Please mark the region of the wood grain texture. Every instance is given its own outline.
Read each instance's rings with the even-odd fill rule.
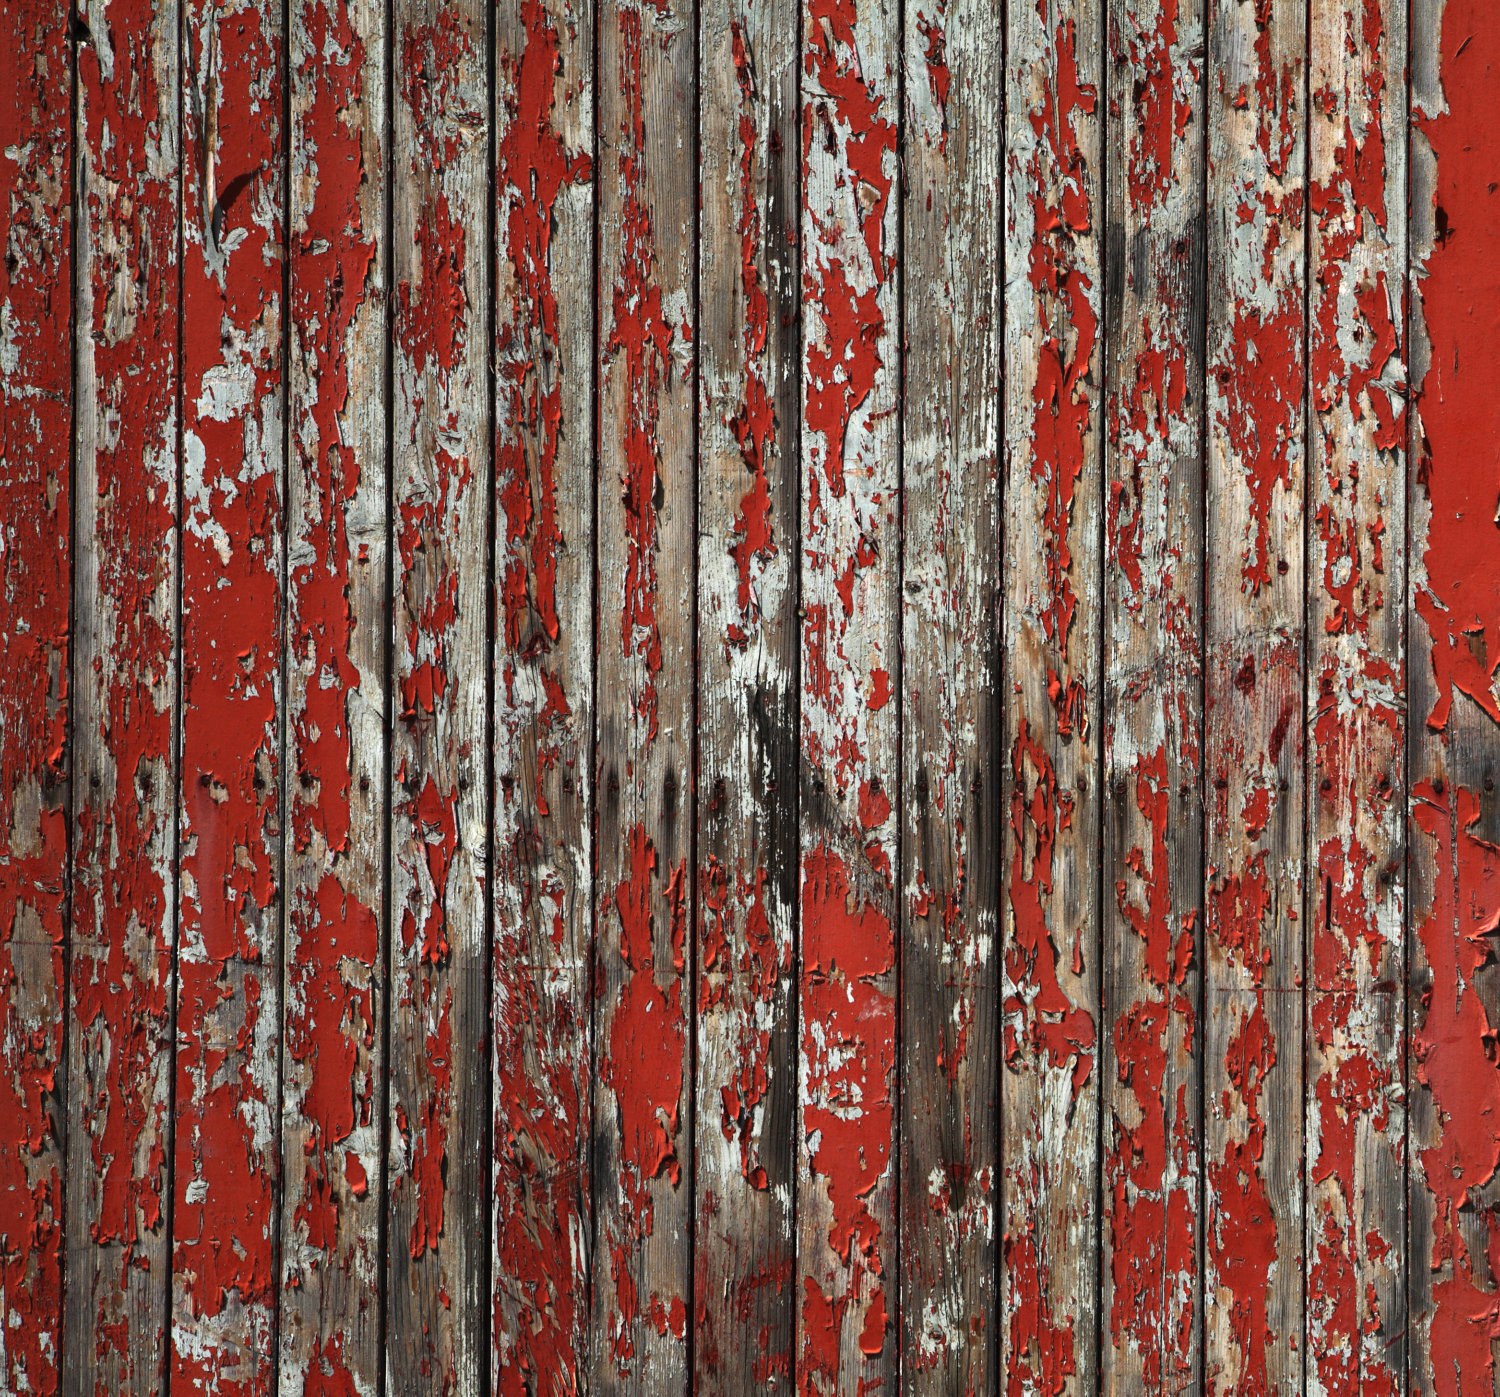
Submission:
[[[801,537],[799,1106],[797,1195],[796,1376],[799,1393],[811,1394],[894,1388],[899,1370],[897,989],[900,757],[900,285],[899,80],[902,46],[898,8],[886,0],[805,0],[801,13],[802,333]]]
[[[902,1388],[912,1393],[989,1392],[995,1388],[999,1350],[995,1288],[995,1221],[998,1177],[999,893],[1004,839],[1000,776],[987,759],[1001,740],[999,652],[1002,209],[1000,147],[1004,31],[1000,7],[966,0],[922,0],[904,7],[906,189],[901,283],[904,300],[902,730],[903,833],[900,905],[902,931],[900,1176]]]
[[[794,949],[798,895],[797,648],[799,355],[798,234],[798,9],[796,0],[706,0],[699,8],[700,286],[707,288],[700,327],[698,570],[700,625],[698,668],[700,804],[695,1141],[695,1382],[702,1393],[741,1394],[791,1390],[796,1322],[794,1201],[797,1058]]]
[[[1002,1193],[1002,1381],[1007,1394],[1090,1392],[1096,1381],[1098,1232],[1087,1221],[1095,1215],[1098,1185],[1101,940],[1098,869],[1102,716],[1101,631],[1102,190],[1104,8],[1091,0],[1028,0],[1008,10],[1006,67],[1005,324],[1004,734],[1003,799],[1009,827],[1004,855]]]
[[[679,1392],[687,1389],[691,1283],[692,1142],[689,1010],[693,959],[695,787],[695,473],[696,55],[693,7],[683,1],[610,0],[599,9],[598,384],[597,864],[595,970],[594,1242],[591,1385],[594,1392]]]
[[[1306,25],[1302,8],[1219,0],[1210,11],[1208,42],[1208,249],[1206,541],[1206,801],[1205,840],[1207,920],[1204,1171],[1206,1388],[1213,1392],[1292,1392],[1303,1382],[1303,1140],[1303,1032],[1305,944],[1303,797],[1305,435],[1304,266]]]
[[[1307,672],[1309,955],[1306,1127],[1307,1387],[1310,1392],[1396,1393],[1405,1389],[1404,877],[1406,465],[1404,269],[1406,262],[1406,7],[1403,0],[1316,0],[1309,13],[1309,366]]]
[[[1198,1390],[1202,1355],[1201,1097],[1203,670],[1203,321],[1183,308],[1201,304],[1205,261],[1204,158],[1205,4],[1200,0],[1112,0],[1109,16],[1107,155],[1108,165],[1105,636],[1104,1002],[1110,1026],[1103,1045],[1104,1219],[1102,1230],[1102,1392],[1160,1393]]]
[[[492,447],[487,343],[491,264],[486,239],[490,190],[488,44],[485,7],[476,1],[397,0],[392,35],[393,518],[392,801],[388,1267],[386,1384],[389,1391],[478,1392],[490,1367],[488,1270],[489,958],[487,949],[489,521]]]
[[[70,972],[67,1303],[64,1330],[65,1389],[76,1393],[143,1394],[159,1391],[166,1374],[171,1264],[167,1219],[170,1187],[173,951],[177,889],[176,790],[179,244],[179,21],[177,5],[98,0],[77,7],[76,196],[78,200],[76,307],[76,509],[74,575],[74,833]]]
[[[594,116],[594,8],[567,0],[529,0],[495,9],[497,69],[496,585],[499,599],[494,661],[493,1168],[492,1393],[572,1394],[588,1379],[591,1033],[594,568],[592,383],[595,316],[593,288]]]
[[[180,535],[182,665],[178,827],[180,865],[173,1208],[172,1387],[249,1395],[274,1391],[279,1147],[280,938],[282,909],[282,687],[285,470],[283,324],[285,234],[283,9],[275,0],[188,1],[183,18],[182,189],[183,451]]]
[[[1500,1099],[1492,1046],[1500,1014],[1491,935],[1500,915],[1500,813],[1496,803],[1500,582],[1494,547],[1496,476],[1490,443],[1500,427],[1500,234],[1491,215],[1500,137],[1493,120],[1493,89],[1500,66],[1500,25],[1492,8],[1467,0],[1415,0],[1411,7],[1410,336],[1414,412],[1410,424],[1410,695],[1409,1128],[1408,1391],[1430,1397],[1469,1397],[1496,1392],[1492,1317],[1500,1294],[1494,1239],[1500,1230],[1495,1177],[1500,1147],[1488,1121]]]
[[[387,816],[386,664],[390,614],[387,593],[387,318],[385,41],[388,13],[380,0],[291,0],[288,36],[290,191],[288,419],[287,704],[283,1071],[279,1361],[282,1389],[376,1391],[380,1374],[383,1111],[383,995],[387,919],[384,901]]]
[[[70,565],[72,403],[69,305],[73,273],[71,238],[71,77],[67,6],[42,0],[6,0],[0,11],[6,42],[0,48],[0,1119],[6,1123],[0,1142],[0,1390],[48,1393],[57,1391],[61,1358],[64,1139],[63,1102],[69,785]]]

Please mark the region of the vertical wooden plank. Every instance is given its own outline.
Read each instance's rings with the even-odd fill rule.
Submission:
[[[290,148],[290,305],[287,635],[286,886],[282,1133],[285,1182],[281,1207],[280,1371],[287,1389],[375,1392],[380,1376],[380,1169],[383,1161],[381,976],[385,929],[387,549],[386,405],[387,270],[380,244],[385,221],[386,7],[380,0],[294,0],[289,18]]]
[[[701,287],[705,288],[700,348],[699,606],[702,618],[698,668],[700,815],[695,1146],[695,1380],[705,1394],[747,1394],[791,1388],[794,1340],[796,1047],[793,959],[798,872],[796,581],[798,522],[798,0],[707,0],[700,8]]]
[[[180,897],[173,1221],[173,1386],[189,1390],[261,1394],[274,1389],[275,1250],[279,1153],[281,842],[280,778],[283,539],[283,478],[284,13],[278,0],[190,1],[185,11],[183,69],[183,497],[181,503],[181,748],[179,778]]]
[[[496,6],[497,92],[497,537],[498,636],[494,678],[494,1132],[493,1385],[495,1394],[572,1393],[587,1381],[588,1258],[591,1235],[589,1147],[592,906],[593,427],[591,393],[594,345],[593,220],[594,15],[592,4],[559,0]]]
[[[805,0],[802,12],[802,142],[801,741],[801,939],[797,1227],[797,1387],[806,1394],[894,1388],[898,1372],[897,1195],[897,879],[899,875],[900,557],[899,121],[901,40],[898,7],[887,0]]]
[[[1309,36],[1309,256],[1308,746],[1309,985],[1306,1107],[1307,1391],[1393,1393],[1404,1390],[1405,1332],[1404,878],[1406,453],[1404,287],[1406,256],[1406,4],[1400,0],[1313,0]]]
[[[1500,139],[1493,115],[1495,82],[1500,75],[1500,14],[1475,0],[1414,0],[1411,12],[1411,359],[1415,409],[1411,426],[1411,742],[1410,1125],[1409,1392],[1454,1397],[1496,1392],[1494,1318],[1500,1294],[1495,1245],[1500,1226],[1496,1179],[1500,1134],[1491,1123],[1500,1104],[1493,1043],[1500,1021],[1492,935],[1500,916],[1500,811],[1497,807],[1496,723],[1500,723],[1500,575],[1495,548],[1496,473],[1493,447],[1500,425],[1500,236],[1492,208]]]
[[[694,94],[696,75],[694,8],[684,0],[610,0],[598,12],[599,140],[614,148],[599,164],[599,385],[597,745],[599,881],[596,893],[596,1056],[594,1288],[591,1350],[594,1388],[671,1394],[686,1389],[692,1171],[687,1005],[693,884],[695,556],[694,274],[697,189]]]
[[[1099,815],[1101,575],[1100,385],[1101,247],[1100,197],[1104,6],[1094,0],[1026,0],[1008,7],[1006,84],[1006,327],[1004,591],[1004,799],[1010,827],[1004,867],[1003,1017],[1002,1350],[1005,1389],[1011,1393],[1092,1391],[1097,1373],[1096,1305],[1099,1076],[1095,1069],[1100,1002]]]
[[[994,1287],[999,1128],[997,1089],[1001,779],[990,762],[1001,741],[999,683],[1001,269],[1001,117],[1004,31],[1001,7],[979,0],[909,0],[904,9],[905,91],[904,309],[902,783],[903,792],[901,1062],[901,1355],[903,1388],[912,1392],[988,1392],[995,1389],[999,1348]]]
[[[78,200],[75,638],[75,838],[70,980],[66,1384],[69,1391],[125,1394],[159,1392],[165,1374],[170,1306],[168,1210],[171,1085],[171,978],[175,920],[177,619],[179,236],[179,10],[138,0],[87,0],[77,6],[77,194]]]
[[[1111,1026],[1103,1047],[1104,1193],[1101,1390],[1111,1393],[1196,1391],[1199,1380],[1202,1332],[1200,1245],[1202,830],[1203,341],[1204,201],[1204,5],[1203,0],[1111,0],[1107,132],[1108,196],[1105,643],[1104,999]]]
[[[1207,1384],[1211,1391],[1300,1391],[1303,1371],[1303,1015],[1304,393],[1305,7],[1217,0],[1210,11],[1208,101],[1208,305],[1206,790],[1207,1003],[1205,1088],[1205,1333]]]
[[[394,575],[390,1052],[387,1390],[478,1392],[489,1364],[487,1115],[489,1111],[487,934],[484,881],[487,837],[488,520],[491,448],[487,359],[489,148],[490,101],[485,7],[477,0],[396,0],[393,17],[393,389]]]
[[[68,763],[71,373],[70,314],[71,55],[67,37],[68,5],[37,0],[4,0],[0,13],[0,200],[0,554],[0,1118],[8,1123],[0,1153],[0,1389],[46,1393],[57,1390],[62,1320],[62,1128],[57,1091],[64,1060],[66,869],[68,853]]]

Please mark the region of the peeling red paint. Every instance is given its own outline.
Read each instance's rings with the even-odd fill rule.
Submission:
[[[358,323],[372,314],[378,228],[366,227],[362,191],[381,174],[380,152],[367,149],[355,114],[365,103],[366,45],[344,0],[306,0],[294,16],[293,167],[310,172],[310,199],[294,193],[290,288],[294,346],[292,417],[293,514],[288,595],[288,873],[285,957],[284,1121],[290,1124],[283,1215],[281,1369],[315,1382],[326,1372],[342,1374],[343,1388],[376,1377],[357,1302],[339,1300],[371,1282],[378,1225],[360,1203],[369,1190],[360,1148],[376,1163],[378,975],[381,966],[380,871],[370,852],[376,835],[354,783],[369,784],[370,756],[354,749],[359,714],[382,703],[356,663],[355,630],[376,624],[376,616],[353,614],[350,600],[359,559],[348,535],[370,495],[359,430],[349,421],[350,395],[371,385],[350,382],[361,348]],[[322,1298],[313,1321],[287,1299],[300,1291]]]
[[[562,201],[569,187],[592,184],[590,155],[568,150],[561,127],[562,42],[556,20],[539,0],[521,6],[519,52],[501,46],[497,144],[500,304],[497,334],[497,476],[502,643],[496,699],[496,892],[493,961],[497,978],[494,1085],[495,1191],[493,1357],[497,1393],[572,1392],[580,1382],[589,1296],[578,1240],[587,1234],[588,968],[571,963],[582,905],[572,884],[566,851],[572,827],[553,823],[547,791],[578,758],[579,718],[566,698],[580,637],[563,634],[558,595],[559,553],[571,523],[559,498],[559,450],[563,432],[586,431],[567,387],[552,244]],[[536,751],[530,779],[524,754]]]
[[[869,1357],[884,1350],[886,1264],[880,1249],[880,1225],[866,1202],[889,1167],[893,1138],[891,1077],[895,1062],[895,1000],[883,980],[895,967],[894,934],[879,906],[854,898],[847,865],[824,845],[804,857],[802,893],[802,1123],[812,1175],[825,1181],[833,1221],[826,1240],[843,1265],[846,1290],[829,1296],[812,1276],[804,1276],[801,1341],[797,1361],[799,1391],[825,1392],[840,1383],[839,1338],[846,1306],[861,1305],[860,1348]]]
[[[827,813],[803,822],[799,1176],[799,1322],[795,1366],[799,1392],[816,1393],[881,1387],[893,1378],[883,1280],[890,1260],[879,1245],[881,1226],[893,1224],[895,1005],[893,994],[896,854],[896,707],[885,702],[897,647],[894,572],[899,556],[895,470],[899,344],[896,340],[898,171],[896,77],[900,40],[889,15],[851,0],[805,0],[802,13],[802,559],[801,756],[804,786],[826,793]],[[854,1355],[854,1371],[844,1370],[840,1354]]]
[[[669,915],[671,943],[680,950],[687,925],[682,869],[672,870],[662,887],[656,851],[640,824],[631,831],[629,873],[614,895],[620,930],[619,950],[627,972],[615,1005],[607,1053],[601,1062],[601,1080],[614,1094],[620,1141],[619,1183],[627,1204],[621,1234],[610,1242],[620,1311],[606,1322],[612,1353],[624,1377],[634,1354],[633,1331],[639,1313],[631,1257],[654,1230],[653,1200],[646,1183],[663,1176],[678,1185],[682,1167],[677,1150],[685,1061],[686,1022],[681,997],[681,976],[668,975],[664,983],[656,977],[653,904],[664,895]],[[682,1305],[682,1296],[648,1295],[648,1309]]]
[[[1109,1205],[1113,1294],[1110,1322],[1116,1344],[1127,1338],[1140,1357],[1142,1378],[1149,1391],[1161,1390],[1164,1380],[1178,1381],[1193,1368],[1192,1324],[1197,1266],[1197,1139],[1185,1083],[1179,1082],[1175,1100],[1163,1099],[1169,1062],[1189,1054],[1196,1035],[1195,1009],[1185,990],[1194,959],[1195,908],[1174,915],[1166,836],[1172,798],[1165,745],[1136,760],[1133,798],[1151,833],[1150,851],[1134,846],[1124,860],[1138,888],[1122,877],[1114,886],[1120,916],[1142,942],[1148,985],[1114,1021],[1114,1056],[1119,1084],[1134,1096],[1134,1111],[1117,1112],[1104,1168]]]
[[[1430,348],[1430,366],[1420,389],[1423,454],[1416,476],[1424,486],[1432,517],[1414,606],[1434,641],[1430,660],[1438,693],[1426,726],[1439,731],[1446,728],[1455,691],[1464,694],[1500,724],[1493,679],[1500,666],[1500,569],[1493,567],[1497,485],[1493,462],[1474,459],[1476,444],[1500,437],[1500,356],[1489,347],[1500,343],[1500,260],[1485,198],[1496,167],[1497,144],[1488,76],[1500,65],[1500,33],[1477,0],[1446,0],[1441,25],[1441,69],[1446,110],[1416,118],[1435,155],[1437,180],[1432,196],[1436,233],[1419,285]]]
[[[172,93],[160,93],[153,6],[119,3],[109,9],[107,30],[78,47],[80,258],[88,281],[78,312],[90,311],[87,339],[80,334],[78,388],[94,400],[78,439],[78,527],[89,529],[95,587],[75,602],[97,619],[79,627],[74,743],[82,779],[75,784],[70,1054],[73,1101],[88,1093],[87,1126],[70,1145],[70,1284],[95,1332],[86,1337],[70,1324],[66,1343],[93,1363],[94,1390],[155,1380],[167,1341],[159,1307],[142,1321],[136,1306],[141,1291],[163,1293],[168,1282],[161,1233],[167,1187],[172,899],[173,705],[175,575],[168,550],[176,521],[176,170],[156,154],[157,132],[172,125]]]
[[[1314,762],[1308,834],[1318,879],[1312,911],[1308,1059],[1308,1247],[1307,1310],[1309,1378],[1328,1390],[1394,1394],[1402,1388],[1404,1217],[1381,1200],[1380,1177],[1400,1169],[1405,1153],[1401,1044],[1392,989],[1404,979],[1401,811],[1396,796],[1403,782],[1405,676],[1401,646],[1406,415],[1399,294],[1402,252],[1401,163],[1388,170],[1385,127],[1403,92],[1387,93],[1387,64],[1398,74],[1403,34],[1387,35],[1381,0],[1363,0],[1313,28],[1310,210],[1311,510],[1309,667],[1316,692],[1309,736]],[[1387,558],[1386,512],[1396,527]]]
[[[173,1266],[175,1282],[173,1382],[209,1391],[268,1392],[276,1374],[269,1344],[274,1318],[273,1236],[279,1152],[279,1089],[274,1045],[281,1027],[275,970],[280,890],[279,753],[282,499],[281,228],[281,24],[273,8],[250,6],[235,15],[193,6],[186,19],[188,79],[203,96],[202,113],[190,112],[184,127],[183,377],[185,476],[182,529],[182,651],[181,890]]]
[[[58,1389],[61,1333],[62,1174],[55,1097],[61,1063],[65,987],[63,953],[68,838],[65,820],[69,653],[70,494],[69,187],[69,58],[64,10],[26,0],[14,0],[1,11],[9,40],[0,50],[0,217],[5,239],[0,267],[0,557],[0,974],[0,1115],[9,1122],[0,1158],[0,1387],[50,1394]]]

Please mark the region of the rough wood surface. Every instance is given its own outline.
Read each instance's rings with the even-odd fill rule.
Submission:
[[[0,241],[0,1122],[0,1390],[55,1392],[61,1363],[64,1141],[61,1098],[66,990],[64,953],[69,835],[69,772],[71,436],[71,76],[67,5],[41,0],[5,0],[0,10]]]
[[[1500,24],[1491,8],[1471,0],[1414,0],[1411,13],[1410,343],[1414,409],[1410,424],[1410,727],[1409,1136],[1408,1391],[1428,1397],[1471,1397],[1496,1391],[1492,1317],[1500,1300],[1494,1239],[1500,1227],[1495,1178],[1500,1146],[1489,1121],[1500,1102],[1492,1044],[1500,1017],[1492,939],[1500,912],[1500,815],[1495,796],[1500,652],[1500,572],[1495,565],[1495,473],[1491,443],[1500,427],[1500,233],[1492,214],[1500,137],[1493,119],[1493,89],[1500,66]]]
[[[1091,1392],[1097,1372],[1097,1231],[1087,1225],[1097,1206],[1101,936],[1098,871],[1101,737],[1101,478],[1102,152],[1105,33],[1103,5],[1082,0],[1027,0],[1008,9],[1006,69],[1005,320],[1004,727],[1003,800],[1008,824],[1004,855],[1002,1159],[1002,1380],[1008,1394]]]
[[[1405,987],[1405,726],[1406,440],[1404,279],[1406,259],[1406,6],[1403,0],[1314,0],[1309,30],[1309,410],[1307,530],[1308,922],[1306,1157],[1306,1331],[1308,1391],[1395,1394],[1405,1388],[1405,1111],[1403,1081]]]
[[[1205,0],[1112,0],[1108,57],[1107,341],[1103,926],[1106,946],[1103,998],[1109,1027],[1102,1048],[1103,1197],[1101,1325],[1105,1326],[1100,1390],[1114,1394],[1197,1391],[1202,1355],[1201,1095],[1203,671],[1202,662],[1204,325],[1182,308],[1202,303],[1205,266]]]
[[[1000,775],[987,758],[1001,740],[999,689],[1001,263],[1002,184],[998,132],[1003,94],[1003,16],[985,0],[922,0],[904,7],[905,100],[903,501],[902,862],[899,886],[902,934],[900,1170],[902,1387],[911,1393],[990,1392],[995,1386],[999,1348],[995,1298],[998,1160],[999,902],[1003,834]]]
[[[808,1394],[895,1389],[899,1369],[897,1071],[900,653],[900,332],[899,9],[889,0],[803,0],[801,19],[801,523],[799,1112],[796,1204],[797,1390]]]
[[[276,1261],[280,1141],[282,755],[284,385],[283,298],[285,239],[283,6],[277,0],[187,1],[183,22],[182,181],[183,451],[180,533],[181,752],[178,783],[179,909],[172,1235],[173,1259],[172,1387],[210,1392],[269,1393],[275,1390]]]
[[[682,0],[609,0],[599,7],[598,47],[598,572],[596,773],[598,880],[595,896],[594,1238],[591,1386],[596,1392],[682,1392],[688,1385],[693,1177],[689,1012],[692,992],[695,801],[695,286],[697,206],[694,93],[697,69],[694,9]]]
[[[695,1141],[695,1380],[702,1393],[745,1394],[792,1389],[795,1328],[796,1029],[793,961],[798,895],[797,649],[799,356],[797,0],[708,0],[700,6],[700,285],[711,289],[702,302],[700,333],[698,560],[700,627],[698,670],[700,803]]]
[[[1211,9],[1208,37],[1208,175],[1205,770],[1206,1024],[1204,1094],[1206,1388],[1213,1392],[1300,1391],[1303,1379],[1303,1139],[1303,1044],[1305,915],[1303,859],[1305,423],[1305,13],[1301,6],[1234,3]]]
[[[594,569],[592,376],[595,317],[593,278],[594,131],[593,6],[564,0],[528,0],[496,9],[496,559],[493,576],[498,593],[494,661],[493,1165],[494,1171],[492,1393],[569,1394],[587,1380],[589,1314],[591,1030]]]
[[[383,1118],[383,989],[386,942],[387,716],[387,328],[385,6],[380,0],[292,0],[289,18],[290,186],[288,429],[290,433],[287,564],[284,991],[279,1363],[283,1390],[377,1390],[380,1375]]]
[[[1500,387],[1498,8],[1469,0],[531,0],[0,0],[0,801],[0,1394],[727,1394],[1500,1394],[1500,1081],[1497,477]]]
[[[490,1368],[488,1268],[489,1164],[489,973],[486,878],[488,831],[488,659],[491,466],[489,358],[489,98],[486,10],[478,1],[396,0],[392,36],[393,518],[392,801],[388,1265],[386,1385],[389,1391],[478,1392]]]
[[[65,1389],[75,1393],[146,1394],[161,1390],[167,1357],[171,1262],[167,1222],[170,1185],[173,949],[177,888],[176,789],[179,244],[179,10],[175,4],[96,0],[77,6],[76,194],[79,202],[76,294],[76,505],[74,580],[74,812],[69,1042],[68,1227]]]

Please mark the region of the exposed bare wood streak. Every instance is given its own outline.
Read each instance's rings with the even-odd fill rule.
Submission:
[[[909,0],[904,9],[906,197],[902,289],[904,294],[902,784],[901,1181],[902,1385],[910,1393],[991,1392],[997,1384],[999,1345],[995,1288],[996,1209],[998,1200],[999,900],[1004,836],[1001,776],[987,758],[1001,742],[998,614],[1000,573],[1001,171],[998,133],[1004,94],[1002,7],[965,0]]]

